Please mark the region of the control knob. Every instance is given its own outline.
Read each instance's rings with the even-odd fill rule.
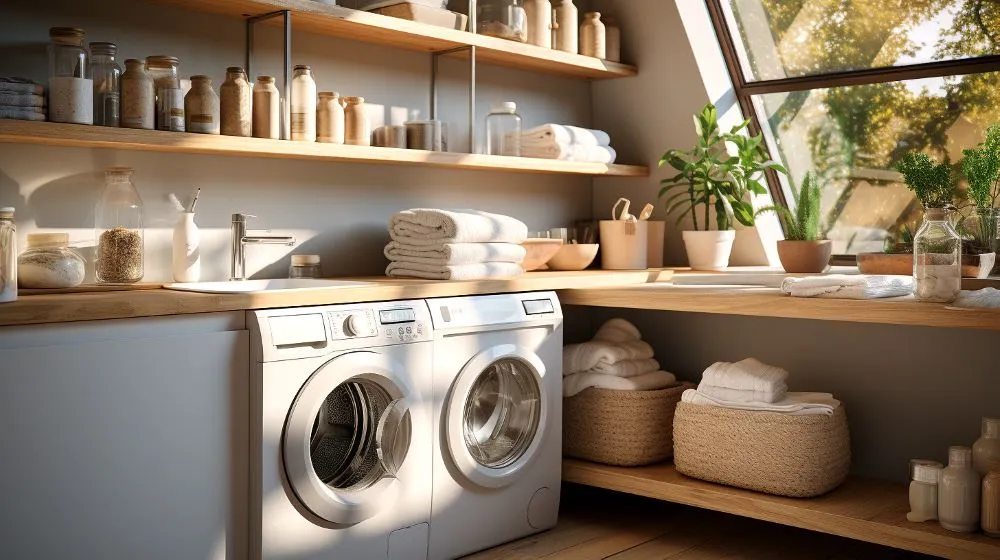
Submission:
[[[366,313],[353,313],[345,320],[344,331],[349,336],[370,336],[372,331],[371,321]]]

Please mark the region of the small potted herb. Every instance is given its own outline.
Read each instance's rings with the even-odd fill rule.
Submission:
[[[966,254],[977,255],[979,260],[979,277],[987,277],[995,265],[998,239],[998,221],[1000,217],[996,204],[1000,195],[1000,125],[993,125],[988,130],[986,139],[975,148],[963,150],[964,158],[961,163],[960,168],[968,184],[968,195],[973,204],[972,215],[963,220],[962,228],[970,234],[971,243],[966,244]]]
[[[832,250],[832,241],[823,238],[820,226],[820,210],[821,188],[813,175],[809,172],[803,180],[800,189],[792,192],[795,205],[794,211],[787,206],[778,204],[760,209],[757,214],[772,212],[776,213],[784,229],[785,239],[777,243],[778,254],[784,270],[789,273],[822,273],[828,268]]]

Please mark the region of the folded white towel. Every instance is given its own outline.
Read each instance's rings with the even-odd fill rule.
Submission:
[[[522,143],[549,143],[553,142],[565,144],[574,144],[584,146],[610,146],[610,137],[605,131],[584,128],[568,125],[546,124],[522,132]]]
[[[618,159],[615,149],[607,146],[588,146],[575,144],[557,143],[553,142],[545,144],[522,144],[521,156],[531,158],[607,164],[612,164]]]
[[[475,210],[412,209],[395,213],[390,219],[389,228],[390,236],[394,241],[413,246],[438,246],[443,243],[482,243],[491,242],[521,244],[527,237],[527,228],[524,223],[512,217]]]
[[[987,287],[974,291],[964,290],[960,292],[956,299],[947,307],[951,308],[1000,308],[1000,290],[991,287]]]
[[[911,296],[913,291],[914,283],[912,276],[892,275],[824,275],[826,276],[794,277],[785,278],[781,286],[781,291],[794,297],[813,297],[843,299],[870,299]]]
[[[773,393],[778,386],[784,384],[788,377],[788,372],[781,368],[765,364],[753,358],[748,358],[735,363],[717,362],[708,367],[703,373],[701,382],[707,385],[726,388],[767,393]]]
[[[682,402],[693,404],[743,410],[773,412],[794,415],[832,415],[835,409],[840,406],[840,401],[834,398],[832,394],[824,393],[789,392],[783,400],[774,403],[754,402],[732,402],[714,398],[704,394],[700,390],[688,389],[682,395]]]
[[[587,388],[594,387],[617,390],[630,390],[637,391],[662,389],[676,384],[676,379],[673,374],[663,371],[655,371],[634,377],[624,378],[616,376],[585,372],[577,373],[564,377],[563,382],[563,391],[564,397],[570,397],[575,395]]]
[[[472,280],[496,278],[507,278],[519,276],[525,271],[518,263],[486,263],[455,265],[431,265],[409,262],[391,262],[386,269],[386,275],[391,277],[429,279],[434,280]]]
[[[597,333],[593,336],[593,340],[612,342],[623,342],[642,339],[639,329],[627,320],[619,318],[614,318],[607,321],[598,329]]]
[[[659,370],[660,366],[659,362],[654,359],[639,359],[635,360],[624,360],[613,364],[601,362],[586,372],[593,373],[597,373],[628,378]]]
[[[505,262],[521,264],[526,254],[526,250],[522,245],[510,243],[441,243],[433,246],[407,245],[393,240],[384,248],[384,254],[391,261],[398,261],[434,265],[451,265],[474,264],[488,262]]]
[[[564,375],[581,372],[591,371],[600,364],[615,364],[627,360],[637,360],[652,359],[654,350],[646,342],[636,340],[619,343],[613,343],[602,341],[591,341],[563,346],[563,359]]]
[[[773,403],[784,399],[787,392],[787,385],[784,383],[777,384],[773,390],[767,391],[742,390],[725,387],[719,387],[702,382],[698,386],[699,391],[708,396],[725,401],[740,402],[758,402]]]

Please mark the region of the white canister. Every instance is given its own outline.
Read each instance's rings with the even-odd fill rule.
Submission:
[[[291,105],[290,124],[291,140],[296,141],[315,142],[317,138],[316,128],[317,120],[317,87],[309,66],[303,65],[296,65],[291,86]]]
[[[91,79],[72,77],[51,77],[50,81],[48,115],[49,121],[56,122],[93,125],[93,83]]]
[[[200,232],[194,221],[195,214],[191,212],[184,212],[174,228],[173,235],[173,248],[172,269],[175,282],[198,282],[200,278]]]
[[[648,223],[644,221],[631,222],[622,220],[601,220],[600,225],[600,242],[602,257],[602,269],[611,270],[643,270],[647,268],[648,239]]]

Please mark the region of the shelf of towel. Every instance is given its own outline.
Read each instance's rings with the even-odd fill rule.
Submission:
[[[649,175],[649,168],[642,166],[588,163],[540,159],[358,146],[186,133],[157,131],[29,121],[0,120],[0,142],[65,147],[99,148],[186,154],[202,154],[326,161],[369,164],[393,164],[455,169],[504,171],[549,174],[570,174],[596,176],[644,177]]]
[[[982,534],[963,534],[946,531],[937,522],[913,523],[906,521],[905,515],[909,508],[907,489],[905,485],[851,477],[840,487],[825,495],[812,499],[783,498],[714,484],[685,477],[676,471],[672,464],[661,464],[644,467],[615,467],[566,458],[563,464],[563,481],[638,495],[771,522],[893,547],[910,551],[956,559],[995,560],[1000,557],[1000,539],[992,539]]]
[[[238,17],[263,14],[280,10],[291,10],[292,29],[416,51],[432,53],[472,46],[477,47],[477,60],[485,63],[580,78],[605,79],[635,76],[638,70],[633,66],[507,40],[451,29],[325,4],[311,0],[153,0],[160,3],[173,5],[192,10]],[[280,18],[264,23],[279,24]]]
[[[884,300],[850,300],[788,297],[773,288],[718,286],[677,286],[660,282],[614,287],[570,289],[562,290],[559,295],[562,303],[572,305],[767,317],[934,327],[1000,331],[1000,309],[952,309],[943,304]]]

